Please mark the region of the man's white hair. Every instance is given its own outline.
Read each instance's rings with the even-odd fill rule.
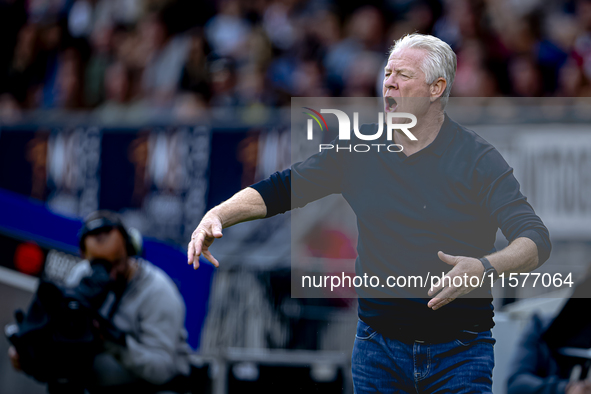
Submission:
[[[431,84],[440,77],[445,79],[447,83],[446,89],[441,96],[442,109],[447,103],[455,76],[457,64],[456,55],[449,45],[437,37],[415,33],[405,36],[395,41],[389,55],[404,49],[414,48],[424,50],[427,54],[422,64],[421,68],[426,76],[426,83]]]

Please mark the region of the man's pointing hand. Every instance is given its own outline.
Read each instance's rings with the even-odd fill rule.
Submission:
[[[201,254],[216,267],[219,267],[219,263],[215,257],[210,253],[209,248],[215,239],[223,237],[222,230],[222,223],[220,217],[211,211],[209,211],[203,218],[198,226],[193,233],[188,246],[188,264],[193,264],[194,269],[199,268],[199,258]]]

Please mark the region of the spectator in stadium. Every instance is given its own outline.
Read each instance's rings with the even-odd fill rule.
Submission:
[[[111,322],[120,333],[116,339],[99,327],[105,350],[94,358],[93,369],[84,380],[84,387],[64,387],[58,383],[50,384],[48,388],[51,393],[82,392],[86,389],[91,392],[138,392],[183,391],[190,368],[188,356],[190,350],[186,342],[186,332],[184,328],[185,308],[183,300],[174,283],[162,270],[151,263],[135,255],[140,246],[138,239],[122,223],[118,215],[109,211],[98,211],[89,215],[81,232],[80,247],[84,259],[73,268],[66,279],[66,285],[72,288],[79,286],[83,278],[93,275],[93,263],[99,260],[110,262],[110,278],[117,284],[104,297],[98,312]],[[21,368],[18,352],[11,346],[9,353],[13,366],[17,369]]]
[[[181,81],[182,72],[189,49],[189,38],[182,35],[171,35],[169,28],[172,22],[166,23],[165,16],[161,14],[155,14],[147,17],[141,22],[140,32],[146,47],[147,62],[142,77],[142,88],[147,98],[151,99],[156,106],[165,105],[171,101]]]
[[[341,95],[346,87],[350,66],[359,54],[364,57],[381,56],[387,49],[388,37],[401,37],[404,33],[417,32],[435,35],[449,44],[458,53],[458,78],[452,95],[485,97],[494,95],[519,96],[532,92],[546,96],[568,97],[589,95],[589,34],[591,22],[589,0],[560,0],[552,7],[545,7],[543,2],[522,3],[517,9],[511,1],[478,2],[461,0],[451,2],[429,1],[375,3],[369,6],[353,2],[332,5],[310,1],[288,2],[275,1],[252,4],[233,0],[199,3],[187,0],[143,2],[131,1],[121,4],[109,0],[81,1],[57,1],[50,7],[20,0],[0,3],[0,24],[4,38],[0,55],[0,94],[9,94],[21,109],[50,108],[81,109],[98,108],[106,99],[102,76],[108,64],[123,62],[133,75],[133,93],[152,105],[141,108],[143,113],[152,115],[153,110],[168,111],[182,89],[199,94],[207,106],[219,106],[220,101],[214,93],[216,80],[205,75],[218,57],[236,62],[235,73],[238,79],[253,67],[265,75],[266,106],[290,105],[290,97],[311,91],[316,95]],[[184,33],[191,28],[199,29],[202,42],[195,46]],[[201,47],[212,48],[207,58],[190,55]],[[63,52],[71,50],[73,43],[78,54],[64,62]],[[310,80],[303,79],[307,71],[313,73]],[[310,86],[302,88],[298,85],[302,80]],[[358,87],[347,87],[357,95]],[[247,87],[256,93],[257,84]],[[125,104],[133,108],[135,99]],[[82,103],[79,89],[84,90]],[[584,83],[575,83],[582,77]]]
[[[334,193],[342,193],[357,215],[359,226],[357,276],[378,275],[385,281],[386,276],[419,275],[451,269],[446,275],[451,278],[460,277],[494,278],[501,274],[532,271],[546,261],[551,249],[548,231],[520,191],[520,187],[509,166],[495,148],[476,134],[451,120],[444,110],[456,72],[456,55],[447,44],[432,35],[410,34],[396,41],[388,59],[383,84],[384,112],[400,112],[415,99],[413,109],[419,123],[411,131],[418,141],[412,141],[399,133],[394,133],[391,143],[403,145],[403,152],[367,154],[327,149],[238,193],[206,214],[194,232],[188,248],[188,262],[197,268],[200,254],[219,267],[209,248],[215,239],[222,237],[222,229],[244,221],[273,216]],[[352,374],[356,393],[383,392],[420,392],[491,393],[494,359],[491,329],[494,324],[491,290],[463,281],[459,288],[449,281],[429,289],[391,289],[387,299],[377,290],[359,287],[359,319],[352,359]],[[499,227],[510,243],[504,250],[496,251],[494,244]],[[364,135],[376,135],[378,124],[361,126]]]

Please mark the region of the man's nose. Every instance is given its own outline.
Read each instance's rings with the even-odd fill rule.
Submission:
[[[398,88],[398,84],[395,76],[393,75],[391,75],[384,80],[384,85],[386,88],[387,89],[393,89],[397,90]]]

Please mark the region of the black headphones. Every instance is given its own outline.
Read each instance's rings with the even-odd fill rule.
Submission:
[[[85,238],[89,235],[96,234],[103,232],[109,231],[114,228],[118,229],[124,239],[128,256],[135,256],[141,254],[143,245],[142,236],[138,230],[134,228],[129,228],[125,227],[120,217],[117,213],[104,210],[91,213],[87,218],[83,226],[78,233],[80,251],[85,252]]]

